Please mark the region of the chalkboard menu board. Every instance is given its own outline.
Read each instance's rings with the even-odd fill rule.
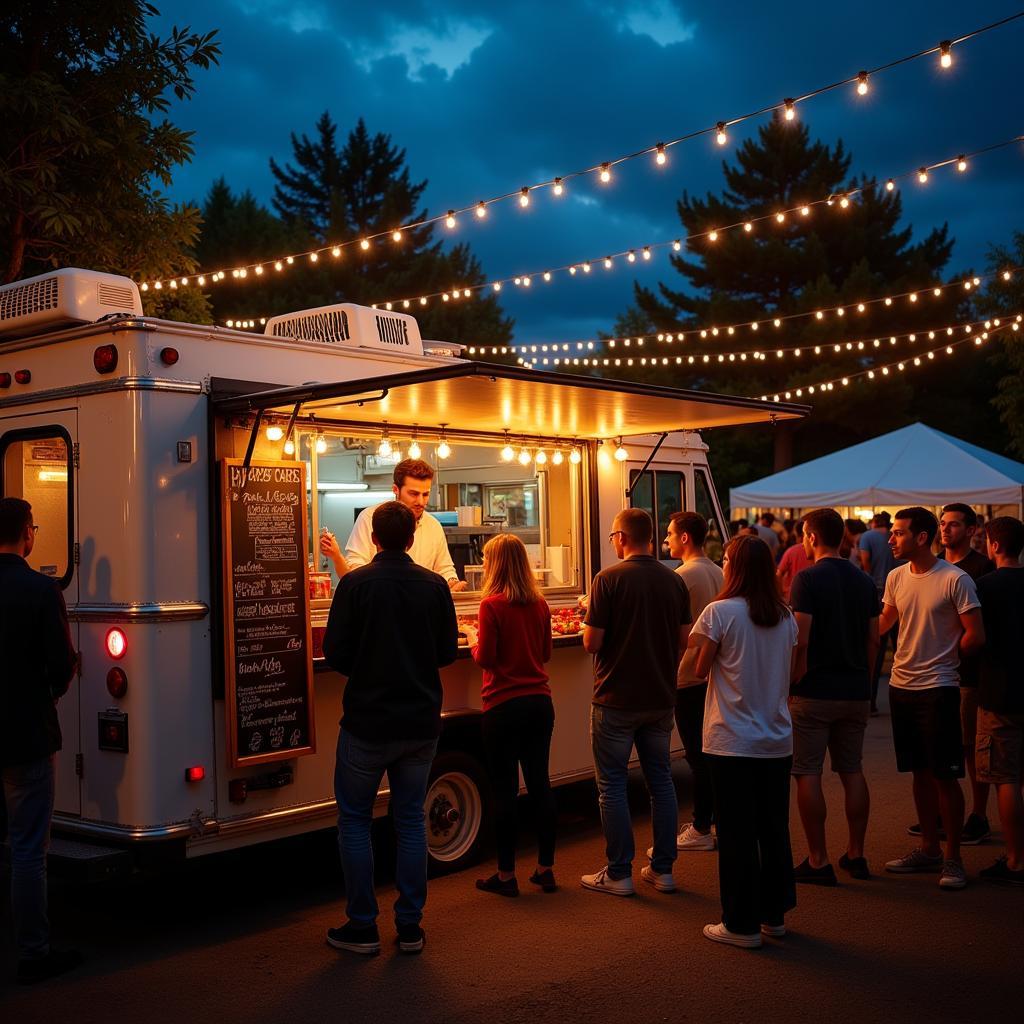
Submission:
[[[223,459],[221,481],[225,597],[226,713],[232,767],[269,762],[315,752],[314,714],[307,567],[307,502],[304,464],[289,461],[244,463],[236,459]]]

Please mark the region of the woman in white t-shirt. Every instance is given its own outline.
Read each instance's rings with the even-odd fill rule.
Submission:
[[[781,594],[770,548],[758,538],[743,534],[729,542],[724,559],[725,584],[720,596],[706,607],[692,627],[689,645],[697,648],[697,675],[709,675],[702,746],[711,768],[715,794],[722,922],[705,926],[704,935],[714,941],[751,948],[762,945],[762,933],[777,937],[785,934],[784,915],[796,902],[788,822],[792,737],[788,697],[797,625]]]

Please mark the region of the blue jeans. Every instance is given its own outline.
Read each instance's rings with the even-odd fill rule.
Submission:
[[[654,851],[650,866],[657,874],[669,873],[676,858],[677,799],[671,773],[670,748],[674,717],[673,710],[637,712],[592,704],[591,719],[591,737],[602,825],[606,841],[608,876],[614,880],[631,877],[635,848],[627,794],[628,764],[632,750],[635,745],[651,801]]]
[[[3,794],[6,807],[12,871],[11,905],[19,954],[22,959],[42,958],[49,954],[49,927],[47,911],[47,891],[46,860],[54,801],[55,773],[53,755],[33,761],[2,768]]]
[[[424,804],[430,770],[437,744],[437,739],[376,742],[361,740],[342,729],[339,733],[335,777],[335,793],[339,811],[339,847],[345,879],[348,919],[357,925],[368,926],[375,923],[379,910],[374,891],[374,872],[371,833],[374,806],[383,775],[387,772],[390,789],[390,806],[397,838],[396,883],[399,895],[393,908],[398,925],[419,924],[426,900],[427,880],[427,849],[424,816]]]

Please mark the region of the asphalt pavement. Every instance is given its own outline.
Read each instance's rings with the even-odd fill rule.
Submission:
[[[530,831],[524,833],[519,878],[524,895],[514,900],[478,893],[472,882],[494,868],[492,863],[432,881],[424,924],[428,941],[422,956],[400,955],[393,945],[392,891],[385,841],[380,874],[382,954],[368,959],[327,947],[324,931],[343,922],[343,889],[332,835],[322,833],[191,862],[178,870],[86,887],[55,881],[50,886],[54,944],[80,947],[87,961],[79,970],[43,985],[23,989],[11,983],[15,965],[7,900],[0,902],[0,1015],[3,1022],[228,1022],[393,1021],[402,1024],[633,1022],[962,1022],[1019,1018],[1024,1001],[1021,950],[1024,939],[1024,892],[983,883],[976,876],[1001,853],[993,799],[989,807],[996,835],[989,844],[964,850],[970,885],[962,892],[941,891],[935,875],[887,876],[881,863],[911,848],[904,828],[914,817],[908,777],[895,774],[887,714],[870,721],[865,763],[873,799],[867,854],[875,877],[829,889],[800,886],[786,937],[752,951],[716,945],[701,937],[702,925],[719,920],[716,853],[681,853],[674,869],[680,892],[662,895],[638,880],[641,858],[635,866],[637,895],[629,900],[582,890],[578,877],[605,863],[594,786],[588,782],[558,791],[561,830],[556,869],[561,890],[546,896],[527,884],[532,855]],[[845,849],[840,785],[826,775],[832,861]],[[638,851],[650,843],[649,813],[640,779],[631,784]],[[687,820],[689,774],[684,764],[676,770],[682,821]],[[793,851],[798,861],[807,853],[793,802]]]

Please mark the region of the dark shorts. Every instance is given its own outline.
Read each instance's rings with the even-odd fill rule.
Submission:
[[[960,687],[961,718],[963,741],[965,749],[971,751],[975,750],[979,705],[979,692],[978,688]]]
[[[830,753],[832,770],[837,773],[852,774],[862,770],[862,755],[865,731],[869,715],[869,701],[828,700],[790,696],[789,704],[793,728],[793,775],[821,775],[826,751]]]
[[[1024,714],[1002,715],[979,708],[977,721],[976,760],[978,781],[999,785],[1019,785],[1022,780],[1022,764],[1024,760]]]
[[[930,771],[937,779],[959,779],[964,777],[964,754],[959,687],[945,686],[919,690],[908,690],[890,686],[889,691],[892,727],[898,772],[908,772],[919,770]]]

